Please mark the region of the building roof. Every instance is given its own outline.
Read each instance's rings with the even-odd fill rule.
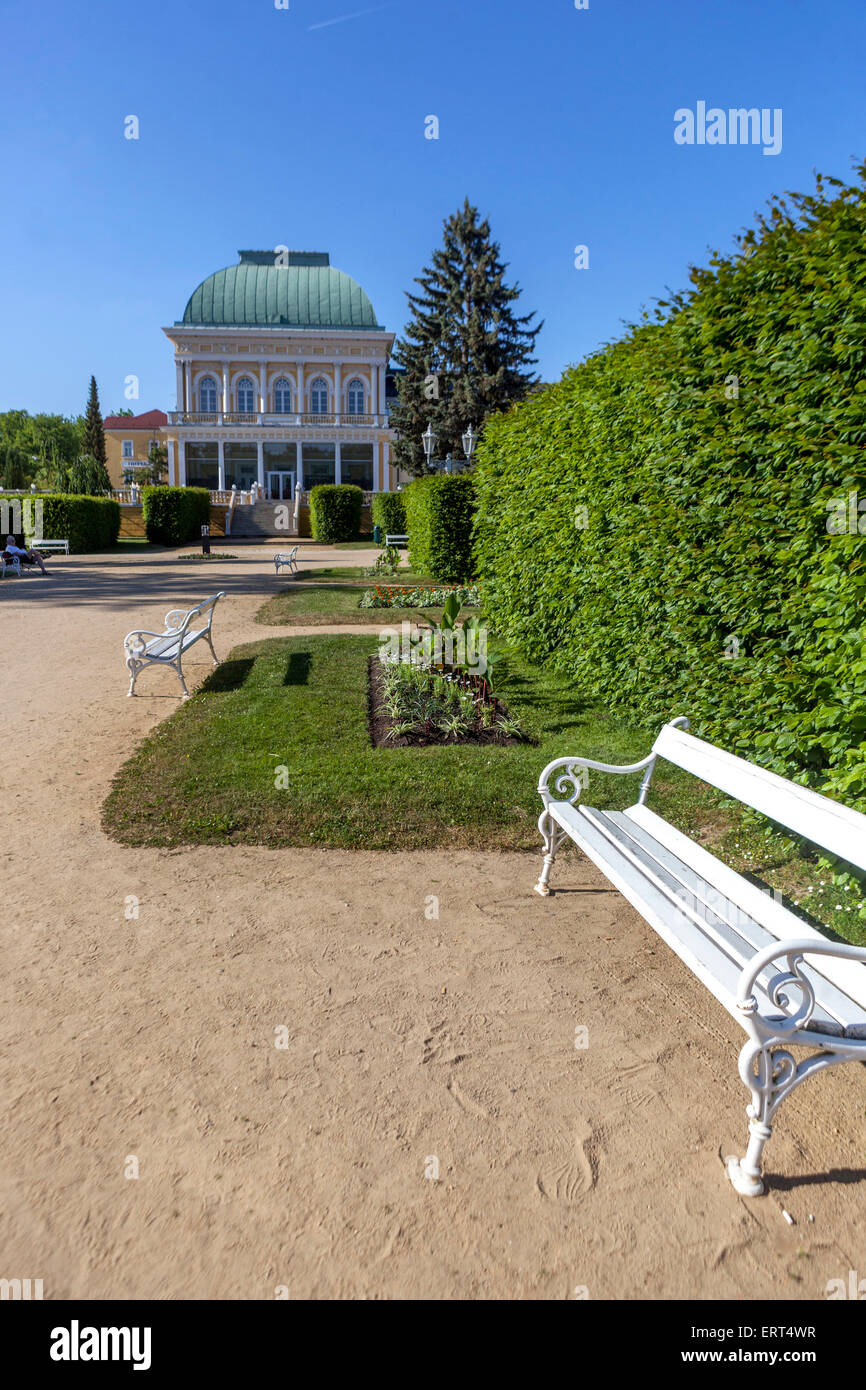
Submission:
[[[190,326],[309,327],[351,329],[380,329],[371,301],[358,283],[343,272],[331,266],[328,253],[282,251],[239,251],[239,264],[217,271],[206,279],[195,289],[186,306],[181,324]]]
[[[167,415],[159,410],[153,410],[139,415],[127,416],[109,416],[104,419],[104,429],[109,429],[130,431],[137,430],[147,430],[152,431],[166,425],[168,421]]]

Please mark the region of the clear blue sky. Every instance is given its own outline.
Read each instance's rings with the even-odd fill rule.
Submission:
[[[862,0],[592,0],[584,12],[568,0],[297,0],[279,11],[272,0],[3,1],[0,67],[0,127],[5,195],[0,227],[3,331],[0,341],[0,407],[79,413],[95,372],[104,409],[174,407],[175,379],[171,349],[160,328],[181,317],[188,295],[205,276],[236,261],[239,247],[323,250],[368,291],[381,322],[399,332],[405,321],[405,292],[440,240],[442,219],[469,196],[488,216],[528,308],[546,320],[538,345],[540,372],[546,381],[611,337],[667,287],[684,287],[689,263],[705,263],[709,247],[725,247],[775,190],[811,188],[813,168],[845,178],[864,151],[866,7]],[[765,156],[759,146],[679,146],[673,141],[674,110],[698,103],[783,109],[783,152]],[[575,271],[573,250],[579,242],[590,247],[590,270]],[[140,377],[140,402],[123,402],[126,375]],[[124,139],[124,117],[139,116],[140,140]],[[440,140],[424,139],[424,118],[439,116]]]

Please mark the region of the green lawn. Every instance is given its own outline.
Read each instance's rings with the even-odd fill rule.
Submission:
[[[293,577],[294,582],[307,581],[359,582],[363,587],[370,587],[378,583],[402,584],[407,583],[437,583],[431,577],[418,575],[410,569],[401,569],[397,575],[376,577],[365,575],[365,567],[348,566],[343,568],[332,567],[298,570]]]
[[[388,626],[399,625],[404,620],[428,623],[437,622],[441,619],[442,607],[418,609],[401,607],[366,609],[358,608],[359,599],[364,589],[373,585],[337,585],[304,583],[282,590],[265,602],[256,614],[256,621],[267,626],[283,626],[324,625],[333,623]],[[476,611],[466,608],[464,612]]]
[[[603,712],[587,707],[563,680],[513,659],[497,670],[499,692],[537,744],[505,747],[478,746],[378,749],[371,746],[368,729],[367,657],[376,649],[371,636],[271,638],[235,649],[199,692],[152,732],[118,774],[104,806],[103,824],[108,834],[128,845],[253,844],[283,847],[308,845],[401,850],[456,847],[489,850],[539,849],[537,776],[547,761],[570,752],[618,763],[635,761],[647,753],[651,738]],[[666,764],[659,763],[650,804],[734,866],[788,892],[851,940],[865,935],[837,891],[820,883],[830,879],[762,824],[748,823],[705,785]],[[588,795],[593,804],[621,807],[636,799],[636,779],[592,774]],[[287,789],[275,786],[280,767],[286,768]]]
[[[410,609],[360,609],[357,604],[364,587],[355,585],[299,585],[276,594],[257,611],[256,621],[268,626],[283,626],[339,623],[389,626],[404,619],[412,620],[418,618],[418,611]],[[441,614],[441,610],[424,610],[429,614]]]

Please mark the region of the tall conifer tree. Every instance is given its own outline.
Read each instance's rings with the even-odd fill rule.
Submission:
[[[84,427],[82,445],[82,453],[92,457],[104,465],[108,462],[104,430],[104,423],[100,407],[95,377],[91,376],[90,388]]]
[[[404,373],[397,378],[399,403],[392,412],[392,424],[400,434],[394,448],[394,461],[415,475],[427,471],[421,437],[430,422],[438,438],[436,457],[442,460],[449,451],[458,461],[464,456],[460,437],[470,423],[478,430],[490,414],[525,397],[538,378],[531,372],[535,340],[543,325],[531,326],[536,314],[517,315],[513,307],[520,294],[519,286],[507,286],[499,245],[491,239],[490,225],[466,199],[462,208],[444,222],[443,246],[433,253],[432,265],[415,278],[421,293],[406,293],[412,315],[404,335],[395,345],[394,362]]]

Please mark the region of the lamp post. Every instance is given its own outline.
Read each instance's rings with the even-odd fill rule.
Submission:
[[[427,463],[428,469],[432,469],[434,461],[434,452],[438,437],[433,430],[432,423],[429,423],[426,431],[422,434],[421,439]]]
[[[470,467],[478,437],[471,423],[462,436],[462,444],[467,464]]]

